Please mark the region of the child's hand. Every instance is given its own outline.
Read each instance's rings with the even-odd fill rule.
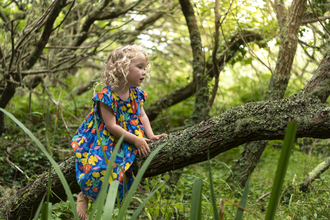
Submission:
[[[158,140],[167,135],[167,134],[164,133],[159,135],[154,135],[148,138],[151,140]]]
[[[146,142],[151,140],[148,139],[139,137],[137,138],[136,138],[134,143],[133,143],[136,147],[138,151],[139,156],[144,155],[142,156],[146,157],[148,156],[148,152],[150,152],[150,149],[147,143]]]

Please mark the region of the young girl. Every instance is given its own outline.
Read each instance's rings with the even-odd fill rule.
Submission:
[[[147,55],[139,46],[133,45],[119,46],[113,50],[105,64],[105,69],[101,76],[101,80],[102,84],[106,85],[101,92],[96,93],[92,99],[94,102],[93,108],[75,134],[71,143],[76,159],[76,177],[82,191],[78,196],[77,212],[82,220],[87,218],[88,199],[96,200],[98,194],[101,188],[107,166],[105,160],[97,134],[96,129],[100,130],[99,131],[107,159],[109,160],[112,152],[119,138],[125,133],[124,140],[120,147],[114,163],[113,173],[114,181],[119,181],[118,195],[120,203],[131,186],[135,178],[131,166],[137,154],[142,155],[146,157],[150,151],[146,141],[161,139],[166,134],[154,135],[148,118],[143,108],[143,104],[147,97],[147,93],[138,88],[142,82],[147,80],[148,75],[149,63]],[[94,121],[95,116],[97,120],[97,127],[95,126]],[[148,138],[144,139],[144,133]]]

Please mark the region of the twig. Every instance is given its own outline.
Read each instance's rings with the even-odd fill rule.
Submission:
[[[73,0],[73,1],[69,9],[69,10],[63,19],[58,26],[51,31],[52,32],[56,30],[57,28],[61,26],[67,17],[70,13],[73,6],[75,2],[75,0]]]
[[[270,192],[267,193],[258,198],[255,202],[256,203],[262,199],[270,195],[272,193]]]
[[[315,16],[316,16],[319,22],[328,34],[330,35],[329,31],[327,29],[320,20],[315,11],[310,1],[311,0],[308,0],[309,3]]]
[[[214,37],[215,41],[214,47],[212,53],[213,68],[215,80],[213,89],[212,94],[209,100],[209,106],[212,107],[216,94],[218,89],[219,83],[219,75],[220,73],[219,68],[217,64],[217,60],[216,56],[218,48],[219,40],[219,31],[220,23],[219,4],[219,0],[216,0],[215,3],[214,12],[215,10],[215,33]]]
[[[323,180],[324,179],[319,178],[322,182],[323,183],[330,189],[329,185],[326,184]]]
[[[322,199],[317,192],[315,188],[311,183],[310,181],[309,184],[311,186],[318,197],[322,204],[327,206],[328,205],[324,203]]]
[[[308,47],[314,48],[320,50],[321,48],[316,46],[310,45],[303,41],[299,39],[298,38],[298,42],[307,46]]]
[[[301,202],[297,202],[297,204],[306,204],[319,205],[323,203],[315,203]]]
[[[11,161],[9,159],[9,155],[7,155],[6,159],[9,164],[10,164],[23,174],[24,174],[27,179],[30,179],[27,174],[23,173],[25,172],[23,171],[16,165]]]
[[[251,211],[249,210],[248,210],[245,208],[236,203],[235,203],[230,200],[226,198],[225,199],[226,201],[239,208],[257,217],[260,219],[264,219]]]

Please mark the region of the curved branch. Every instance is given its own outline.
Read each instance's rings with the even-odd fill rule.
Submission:
[[[58,0],[55,5],[53,9],[50,13],[46,21],[45,27],[44,29],[41,37],[37,43],[35,48],[31,55],[24,66],[24,69],[31,69],[34,65],[39,57],[48,41],[49,38],[52,32],[52,28],[55,21],[62,9],[66,4],[66,0]]]

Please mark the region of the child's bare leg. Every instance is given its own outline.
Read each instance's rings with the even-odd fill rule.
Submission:
[[[80,192],[77,197],[77,210],[79,218],[83,220],[87,219],[88,211],[87,213],[88,203],[88,198],[85,197],[82,192]]]

